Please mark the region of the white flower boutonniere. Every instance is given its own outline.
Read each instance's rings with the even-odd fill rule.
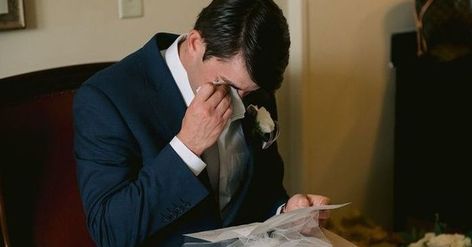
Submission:
[[[277,121],[275,121],[271,118],[270,114],[265,107],[260,107],[253,105],[248,105],[247,110],[251,115],[255,117],[255,131],[262,139],[262,149],[266,149],[275,142],[279,135],[279,130]]]
[[[257,106],[256,108],[257,112],[256,119],[257,124],[260,131],[265,134],[271,133],[274,129],[275,128],[275,124],[271,117],[269,112],[263,107],[257,109]]]

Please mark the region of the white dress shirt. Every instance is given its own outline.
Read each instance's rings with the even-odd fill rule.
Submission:
[[[236,90],[231,88],[230,93],[232,100],[232,108],[233,112],[231,117],[218,139],[216,144],[204,152],[203,156],[203,160],[191,151],[175,136],[170,143],[172,147],[187,165],[193,173],[197,176],[206,168],[210,177],[210,182],[216,181],[217,185],[213,187],[218,191],[220,208],[221,211],[229,202],[240,186],[246,170],[246,166],[250,154],[246,144],[242,128],[241,121],[244,117],[245,111],[244,105]],[[182,35],[166,50],[162,52],[166,62],[188,108],[195,95],[193,92],[185,69],[180,60],[178,48],[179,42],[186,35]],[[218,175],[212,174],[215,170]]]

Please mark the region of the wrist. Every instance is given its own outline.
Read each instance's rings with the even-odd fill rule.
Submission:
[[[203,150],[199,149],[200,148],[194,147],[197,145],[192,145],[190,141],[181,133],[179,132],[176,137],[192,152],[196,155],[199,156],[201,156],[203,154]]]

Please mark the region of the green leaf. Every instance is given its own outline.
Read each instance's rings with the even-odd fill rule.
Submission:
[[[434,231],[436,235],[438,235],[444,233],[447,226],[445,223],[440,222],[439,215],[438,213],[435,214],[435,218]]]
[[[472,239],[472,230],[471,230],[465,235],[468,237],[471,239]]]

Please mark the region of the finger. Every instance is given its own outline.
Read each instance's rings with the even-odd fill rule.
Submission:
[[[217,113],[222,116],[223,116],[225,112],[226,112],[229,107],[231,107],[231,98],[229,94],[228,94],[221,100],[216,108]]]
[[[218,105],[223,99],[223,98],[227,96],[229,91],[228,88],[228,86],[224,85],[217,85],[216,87],[215,85],[215,90],[214,92],[206,101],[209,105],[215,109]]]
[[[207,101],[214,93],[216,89],[216,86],[211,83],[206,83],[197,88],[195,98],[195,100],[202,102]]]
[[[289,199],[286,205],[286,212],[288,212],[296,209],[309,207],[310,206],[310,202],[306,196],[301,194],[295,194]]]
[[[304,197],[306,198],[300,198],[302,199],[298,200],[297,206],[300,208],[305,208],[310,206],[310,200],[309,202],[308,198]]]
[[[307,194],[306,196],[312,206],[322,205],[326,205],[329,203],[330,199],[327,197],[319,195]],[[328,210],[321,210],[320,212],[319,210],[318,219],[320,220],[320,224],[322,224],[322,221],[326,221],[330,216],[330,211]]]
[[[313,218],[314,220],[318,222],[318,225],[323,226],[325,226],[329,219],[329,211],[327,210],[321,210],[323,211],[318,211],[314,213]]]
[[[213,130],[214,131],[213,134],[217,136],[219,136],[223,130],[227,123],[232,113],[232,110],[230,106],[224,113],[222,117],[221,116],[221,121],[218,122],[216,126]]]
[[[327,224],[328,220],[326,219],[320,219],[319,221],[319,225],[323,227],[325,227]]]
[[[330,211],[328,210],[321,210],[319,213],[319,219],[321,220],[325,220],[329,219],[330,215]]]
[[[329,203],[330,199],[327,197],[319,195],[307,194],[306,197],[310,202],[310,204],[311,206],[326,205]]]
[[[224,122],[225,126],[227,121],[228,121],[232,114],[232,108],[230,107],[228,107],[223,115]]]

